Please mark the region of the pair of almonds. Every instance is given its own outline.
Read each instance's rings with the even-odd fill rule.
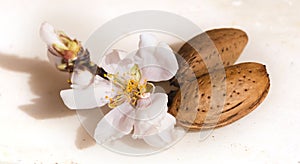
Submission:
[[[222,67],[230,66],[237,60],[242,52],[248,41],[247,33],[237,29],[214,29],[201,34],[193,38],[183,45],[177,53],[183,58],[178,58],[179,64],[178,79],[190,79],[194,78],[193,76],[198,77],[206,73],[211,72]],[[192,74],[187,72],[191,69]]]
[[[177,123],[192,130],[206,129],[219,127],[227,125],[243,117],[252,111],[263,101],[267,94],[270,86],[270,80],[264,65],[257,63],[244,63],[233,65],[240,55],[247,43],[248,38],[245,32],[237,29],[214,29],[201,34],[195,37],[182,46],[178,53],[181,56],[178,59],[180,68],[177,75],[177,79],[180,86],[180,90],[176,94],[169,109],[169,113],[176,117]]]

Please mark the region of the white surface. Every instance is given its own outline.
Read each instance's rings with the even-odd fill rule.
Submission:
[[[196,161],[200,163],[236,162],[283,163],[300,163],[300,100],[300,88],[298,84],[300,73],[300,59],[298,49],[300,42],[300,2],[295,0],[259,1],[250,1],[229,0],[211,1],[199,0],[173,1],[169,0],[161,2],[157,0],[143,2],[135,0],[119,1],[102,0],[98,1],[21,1],[15,0],[7,1],[1,0],[0,5],[0,20],[1,24],[0,33],[0,127],[1,131],[0,140],[0,162],[25,163],[98,163],[106,161],[113,161],[122,163],[143,162],[153,163],[162,162],[174,163],[179,162],[191,163]],[[271,89],[265,101],[251,114],[229,126],[215,130],[213,134],[205,140],[200,140],[199,133],[189,133],[186,137],[173,147],[161,153],[144,157],[132,157],[120,155],[109,151],[95,143],[85,132],[73,111],[69,111],[62,103],[59,97],[59,90],[69,87],[65,82],[67,75],[57,72],[47,61],[45,47],[39,38],[38,31],[40,23],[46,20],[55,26],[66,31],[84,42],[92,32],[108,20],[128,12],[145,9],[155,9],[173,12],[189,19],[198,25],[204,30],[220,27],[237,27],[246,31],[251,39],[239,61],[255,61],[266,64],[271,77]]]

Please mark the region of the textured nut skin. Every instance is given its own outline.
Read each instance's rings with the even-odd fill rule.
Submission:
[[[228,28],[224,28],[220,29],[216,29],[210,30],[196,36],[183,45],[177,53],[184,59],[178,58],[179,64],[178,79],[182,78],[186,80],[194,79],[195,76],[198,77],[208,72],[215,71],[213,70],[232,65],[236,61],[242,52],[248,41],[248,35],[243,31],[238,29]],[[196,74],[192,75],[186,70],[190,69]]]
[[[169,109],[169,113],[176,117],[178,124],[191,130],[196,130],[214,128],[227,125],[243,117],[252,111],[263,101],[267,94],[270,86],[270,80],[265,66],[261,64],[249,62],[230,66],[225,69],[226,77],[224,75],[224,69],[223,72],[219,70],[214,72],[213,75],[209,74],[204,75],[195,80],[198,85],[198,89],[196,91],[195,88],[190,86],[194,83],[185,83],[177,93],[171,106]],[[212,89],[215,89],[224,98],[211,97]],[[211,78],[215,78],[213,77],[224,77],[218,81],[223,81],[223,83],[211,83]],[[215,101],[211,103],[213,99],[221,101]]]

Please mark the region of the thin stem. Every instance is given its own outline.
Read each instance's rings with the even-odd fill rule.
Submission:
[[[96,75],[98,75],[104,79],[109,80],[106,75],[107,75],[107,72],[101,67],[97,66]]]

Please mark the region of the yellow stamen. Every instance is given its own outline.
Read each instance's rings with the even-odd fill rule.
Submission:
[[[132,106],[136,106],[139,99],[147,97],[148,94],[149,96],[149,92],[153,89],[153,84],[149,83],[148,83],[146,79],[141,84],[141,74],[140,70],[136,64],[135,64],[128,73],[123,73],[122,75],[124,76],[120,76],[119,73],[105,75],[105,77],[109,78],[115,86],[119,87],[122,90],[117,92],[118,96],[117,96],[113,98],[109,98],[109,102],[110,101],[108,105],[110,108],[114,108],[120,105],[125,101],[129,102]],[[128,80],[128,76],[130,77]],[[113,88],[112,91],[114,92]]]

